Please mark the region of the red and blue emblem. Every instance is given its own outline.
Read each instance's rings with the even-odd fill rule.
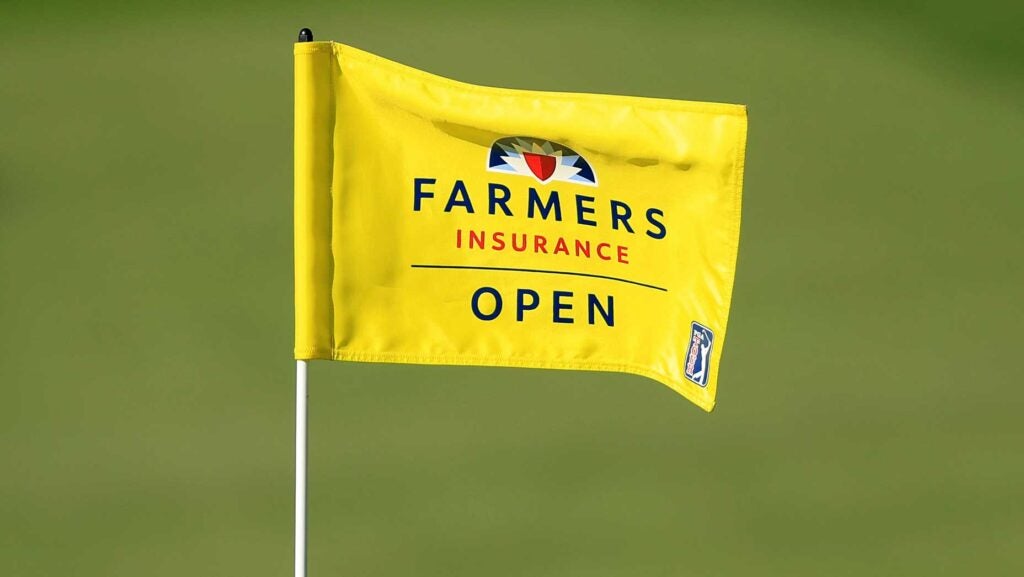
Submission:
[[[687,379],[702,387],[706,387],[710,374],[710,360],[714,336],[710,329],[696,322],[692,322],[690,339],[687,345],[686,363],[684,373]]]
[[[497,172],[530,176],[542,183],[561,181],[597,187],[597,178],[591,166],[583,157],[571,149],[560,144],[531,137],[507,137],[496,140],[492,145],[488,158],[487,170]]]

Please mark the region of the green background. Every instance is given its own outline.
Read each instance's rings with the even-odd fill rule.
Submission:
[[[665,387],[638,377],[570,372],[315,363],[311,368],[309,564],[313,576],[1024,575],[1024,402],[1023,339],[1024,151],[1024,4],[982,2],[791,2],[602,3],[317,3],[291,8],[269,3],[0,3],[0,576],[285,575],[291,574],[293,398],[291,252],[292,43],[300,27],[439,74],[475,83],[525,88],[619,93],[748,104],[750,118],[743,232],[733,311],[715,413],[708,415]]]

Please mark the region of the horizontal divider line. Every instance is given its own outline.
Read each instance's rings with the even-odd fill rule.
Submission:
[[[412,264],[410,268],[429,269],[474,270],[514,272],[521,272],[586,277],[610,280],[635,285],[668,293],[668,289],[654,285],[617,277],[589,273],[525,268],[502,267],[459,265],[417,264]]]

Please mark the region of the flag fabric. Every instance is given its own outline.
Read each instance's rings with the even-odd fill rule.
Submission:
[[[739,239],[746,128],[745,106],[634,97],[503,89],[466,84],[423,72],[337,42],[312,42],[295,44],[295,358],[400,363],[521,367],[610,371],[638,374],[662,382],[709,412],[713,408],[727,327]]]

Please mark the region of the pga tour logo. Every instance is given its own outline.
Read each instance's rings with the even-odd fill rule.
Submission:
[[[694,321],[691,326],[691,336],[688,344],[685,368],[685,377],[701,387],[706,387],[710,372],[710,358],[714,336],[712,330]]]
[[[560,181],[592,186],[597,186],[597,178],[591,166],[582,156],[564,145],[530,137],[507,137],[496,140],[492,145],[488,156],[487,171],[531,176],[541,183]]]

